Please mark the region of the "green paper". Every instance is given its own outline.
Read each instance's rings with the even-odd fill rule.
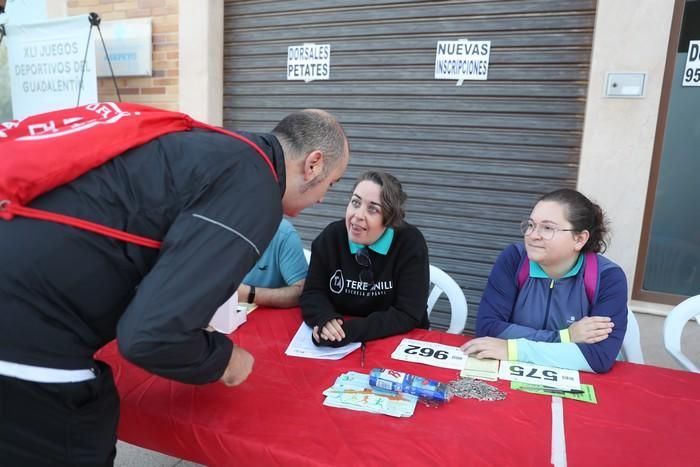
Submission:
[[[554,396],[576,400],[589,403],[598,404],[593,386],[589,384],[581,384],[581,390],[585,392],[580,394],[568,392],[566,390],[552,389],[546,388],[540,385],[529,384],[520,382],[512,381],[511,384],[511,389],[514,389],[530,393],[550,396]]]

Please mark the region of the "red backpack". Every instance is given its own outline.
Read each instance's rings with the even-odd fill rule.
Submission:
[[[253,142],[239,134],[195,120],[183,113],[168,111],[138,104],[105,102],[92,104],[35,115],[22,120],[0,123],[0,218],[10,220],[15,216],[20,216],[56,222],[80,228],[125,241],[152,248],[160,248],[160,241],[139,236],[73,217],[26,207],[36,197],[57,187],[75,180],[80,176],[127,151],[168,133],[202,128],[228,135],[249,145],[266,161],[276,181],[278,177],[269,157]]]

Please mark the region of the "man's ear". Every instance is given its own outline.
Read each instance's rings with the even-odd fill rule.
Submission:
[[[311,151],[305,158],[304,163],[304,180],[308,182],[323,174],[324,160],[323,152],[319,150]]]
[[[574,247],[575,251],[581,251],[581,250],[585,245],[589,239],[590,237],[590,233],[588,230],[584,230],[580,232],[575,234],[574,237],[575,242]]]

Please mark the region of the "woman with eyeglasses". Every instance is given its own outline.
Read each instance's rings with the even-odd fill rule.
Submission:
[[[399,181],[393,176],[384,172],[370,171],[360,175],[356,182],[343,219],[329,224],[312,243],[312,253],[306,281],[300,301],[304,321],[313,329],[313,340],[318,345],[341,346],[351,342],[361,342],[407,332],[418,327],[427,328],[429,324],[426,309],[429,284],[428,249],[424,238],[418,229],[404,221],[404,205],[406,196]]]
[[[524,244],[509,245],[499,256],[492,270],[482,297],[476,324],[476,338],[461,346],[467,354],[481,358],[522,361],[536,364],[601,373],[609,370],[619,354],[627,326],[627,284],[625,274],[619,266],[599,254],[606,249],[607,222],[602,209],[579,192],[571,189],[562,189],[541,196],[527,220],[521,224]]]

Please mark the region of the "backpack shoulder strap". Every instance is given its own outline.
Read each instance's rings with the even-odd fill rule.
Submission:
[[[583,275],[585,292],[590,305],[592,306],[596,297],[597,288],[599,276],[598,271],[598,261],[597,254],[593,252],[586,252],[584,256],[584,270]]]
[[[141,246],[156,249],[161,248],[161,242],[147,237],[133,234],[117,229],[75,217],[38,209],[26,207],[15,203],[10,203],[5,200],[0,200],[0,218],[7,219],[11,219],[14,215],[18,216],[57,223],[70,226]]]
[[[598,281],[599,277],[598,272],[598,261],[597,254],[593,252],[587,252],[584,256],[583,274],[585,293],[591,306],[595,303]],[[520,290],[526,281],[529,274],[529,260],[526,253],[519,245],[518,250],[522,252],[523,256],[517,274],[517,282],[518,290]]]
[[[517,278],[517,285],[519,291],[526,281],[529,275],[529,260],[527,254],[522,245],[518,244],[517,247],[518,250],[521,254],[521,258],[520,265],[518,269]]]
[[[278,174],[273,164],[268,156],[259,146],[249,139],[242,135],[232,131],[219,127],[195,120],[192,121],[193,126],[224,134],[239,140],[251,147],[257,154],[261,156],[270,170],[276,182],[279,182]]]

